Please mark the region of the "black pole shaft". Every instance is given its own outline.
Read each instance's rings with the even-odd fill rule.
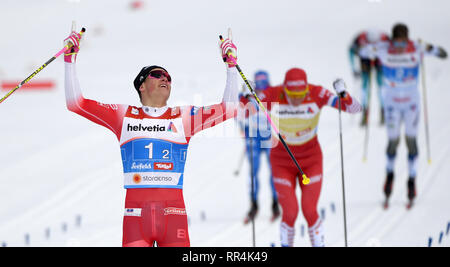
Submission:
[[[253,151],[253,141],[251,136],[250,135],[250,126],[248,135],[249,134],[248,138],[250,139],[249,150],[250,148],[250,165],[251,171],[250,169],[251,179],[251,194],[252,206],[256,200],[256,196],[254,200],[255,190],[254,188],[255,184],[254,180],[255,178],[254,170]],[[256,216],[252,216],[251,218],[252,226],[252,242],[254,248],[255,246],[255,226],[254,217]]]
[[[341,103],[341,98],[342,97],[338,96],[339,114],[339,123],[340,143],[341,164],[341,169],[342,187],[343,205],[344,229],[345,247],[348,247],[347,236],[347,230],[346,211],[345,188],[344,164],[343,153],[343,143],[342,132],[341,111],[342,110]]]
[[[304,173],[299,164],[298,163],[298,162],[290,150],[288,146],[285,142],[280,133],[278,133],[279,140],[281,141],[284,147],[293,161],[296,166],[299,170],[302,175],[304,175]]]
[[[7,93],[4,97],[0,99],[0,103],[2,103],[7,98],[15,91],[20,88],[30,80],[36,75],[49,64],[54,60],[56,59],[56,57],[52,57],[40,67],[35,71],[31,74],[18,85],[13,89]]]

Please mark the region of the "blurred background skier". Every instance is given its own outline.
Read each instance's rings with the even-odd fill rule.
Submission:
[[[275,186],[282,209],[282,221],[280,227],[281,246],[293,246],[295,233],[294,225],[298,215],[299,207],[296,192],[298,181],[301,191],[301,208],[308,225],[309,234],[312,246],[325,246],[323,224],[317,210],[317,206],[321,190],[323,169],[323,157],[321,147],[318,140],[317,133],[321,109],[325,106],[338,107],[338,97],[341,97],[342,110],[351,113],[360,112],[362,108],[357,100],[349,95],[343,80],[338,79],[333,84],[338,96],[321,86],[308,83],[305,71],[299,68],[292,68],[286,72],[283,84],[266,89],[261,97],[261,101],[266,102],[271,113],[273,121],[278,124],[280,133],[305,173],[310,179],[310,183],[306,185],[301,182],[301,176],[298,169],[281,143],[277,141],[271,151],[270,158]]]
[[[243,84],[243,90],[239,96],[240,100],[244,98],[248,100],[247,105],[251,105],[240,110],[245,114],[241,114],[239,124],[245,136],[245,150],[250,166],[250,209],[244,221],[245,224],[254,219],[258,212],[258,197],[260,188],[259,177],[260,164],[262,154],[266,155],[269,172],[269,179],[272,196],[272,213],[271,222],[280,216],[280,211],[278,201],[277,194],[274,186],[270,161],[270,153],[272,145],[271,138],[271,127],[264,113],[260,111],[257,103],[253,96],[250,94],[246,84]],[[269,74],[263,70],[259,70],[254,75],[254,79],[251,83],[258,97],[263,97],[266,90],[270,87]],[[253,184],[253,189],[251,188]]]
[[[359,55],[359,50],[363,47],[369,44],[373,44],[380,41],[385,41],[389,40],[388,34],[382,32],[376,29],[369,29],[369,30],[358,33],[351,43],[349,50],[349,55],[352,72],[355,79],[361,81],[361,96],[360,98],[363,109],[362,118],[360,124],[361,126],[365,126],[368,122],[368,118],[370,110],[370,99],[372,88],[372,82],[373,72],[375,75],[375,79],[377,86],[377,93],[380,105],[380,124],[384,123],[383,103],[381,95],[382,75],[380,62],[376,59],[371,59],[366,56]]]
[[[417,172],[417,160],[418,156],[417,137],[421,102],[418,82],[419,78],[420,65],[424,55],[432,55],[443,59],[447,57],[446,51],[442,48],[435,45],[425,43],[418,41],[413,41],[409,39],[408,27],[402,23],[398,23],[393,26],[391,40],[379,42],[375,44],[369,44],[360,50],[361,56],[376,59],[380,62],[383,74],[383,80],[382,93],[384,105],[384,111],[388,136],[386,173],[387,172],[384,188],[385,200],[384,207],[388,208],[388,201],[392,191],[394,176],[394,166],[397,148],[400,140],[400,132],[401,124],[405,123],[405,136],[408,152],[408,171],[409,175],[407,183],[407,194],[408,202],[407,207],[410,208],[416,195],[415,183]]]

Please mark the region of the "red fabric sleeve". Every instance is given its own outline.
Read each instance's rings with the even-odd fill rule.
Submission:
[[[188,138],[193,136],[197,133],[201,131],[209,128],[219,124],[229,119],[236,117],[238,104],[230,102],[222,102],[222,103],[201,107],[190,106],[183,109],[183,123],[185,130],[186,137]]]
[[[82,116],[92,121],[109,129],[117,136],[118,140],[120,140],[121,129],[122,129],[123,118],[128,106],[127,105],[111,104],[105,104],[92,100],[80,97],[75,101],[70,101],[67,106],[69,110]]]
[[[310,85],[312,95],[320,109],[321,108],[326,105],[330,106],[337,109],[339,108],[338,96],[334,94],[330,91],[320,86],[316,86]],[[362,109],[358,101],[351,96],[347,91],[345,98],[341,98],[341,106],[342,110],[351,113],[355,113],[361,111]]]

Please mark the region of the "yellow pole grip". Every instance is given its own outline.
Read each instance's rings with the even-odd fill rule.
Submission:
[[[310,183],[310,179],[305,175],[307,174],[303,174],[302,177],[303,178],[302,182],[305,186],[306,185]]]

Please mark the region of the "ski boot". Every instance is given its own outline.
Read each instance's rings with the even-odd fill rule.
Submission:
[[[387,174],[386,181],[384,187],[385,200],[384,205],[384,209],[387,209],[389,205],[389,198],[391,194],[392,190],[394,175],[394,173],[392,172],[388,172]]]
[[[251,207],[249,213],[248,211],[247,216],[244,220],[244,224],[247,224],[252,221],[256,217],[258,210],[258,206],[256,202],[257,201],[252,201]]]
[[[413,201],[416,195],[415,184],[415,179],[414,177],[410,177],[408,180],[407,184],[408,192],[408,200],[407,209],[410,209],[413,205]]]

